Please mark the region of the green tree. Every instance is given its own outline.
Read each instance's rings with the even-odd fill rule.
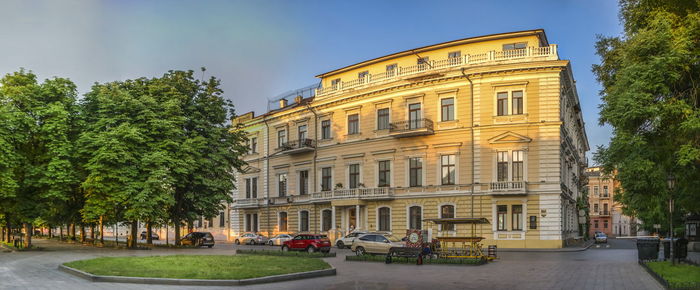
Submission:
[[[609,174],[617,170],[617,177],[624,190],[616,195],[626,214],[640,218],[648,225],[667,220],[668,200],[673,193],[679,214],[676,218],[687,212],[697,212],[700,208],[700,194],[696,191],[700,186],[700,108],[699,94],[700,78],[700,2],[693,0],[670,1],[652,0],[623,0],[620,4],[621,10],[620,15],[625,34],[618,37],[600,37],[596,45],[597,51],[601,58],[601,64],[593,66],[593,70],[603,87],[600,123],[612,125],[613,137],[608,147],[599,147],[594,158]],[[666,181],[668,175],[674,175],[677,180],[677,189],[672,193],[667,189]]]

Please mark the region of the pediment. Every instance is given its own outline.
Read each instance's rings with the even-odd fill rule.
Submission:
[[[247,166],[242,169],[242,173],[247,174],[253,173],[257,173],[261,172],[261,169],[251,166]]]
[[[489,139],[489,143],[493,144],[506,143],[528,143],[532,141],[532,139],[526,136],[522,135],[509,131],[508,132],[498,135]]]

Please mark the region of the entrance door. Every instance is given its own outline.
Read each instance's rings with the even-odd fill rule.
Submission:
[[[348,209],[348,231],[351,232],[355,229],[357,229],[356,219],[357,215],[355,207]]]

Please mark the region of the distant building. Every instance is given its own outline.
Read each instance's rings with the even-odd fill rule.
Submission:
[[[637,236],[642,222],[636,218],[623,215],[621,203],[615,202],[614,197],[616,190],[622,190],[618,181],[612,177],[607,175],[603,175],[599,167],[586,168],[585,174],[588,178],[588,192],[590,224],[589,231],[591,236],[596,232],[602,232],[609,236]]]

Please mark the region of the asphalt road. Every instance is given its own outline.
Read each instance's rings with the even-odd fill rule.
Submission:
[[[662,289],[660,285],[636,263],[636,250],[628,248],[633,241],[615,241],[611,239],[610,248],[592,248],[586,251],[570,252],[501,252],[498,260],[481,266],[422,265],[424,266],[344,261],[344,256],[352,253],[348,250],[338,250],[338,257],[324,259],[339,270],[337,276],[276,283],[237,287],[241,289],[435,289],[626,289]],[[221,243],[211,249],[161,249],[133,251],[129,250],[107,249],[42,240],[36,240],[36,244],[47,249],[43,251],[0,253],[0,289],[158,289],[231,289],[214,287],[185,287],[90,282],[56,270],[59,264],[70,261],[103,256],[128,256],[190,254],[234,254],[236,248],[276,249],[268,246],[237,246]]]

